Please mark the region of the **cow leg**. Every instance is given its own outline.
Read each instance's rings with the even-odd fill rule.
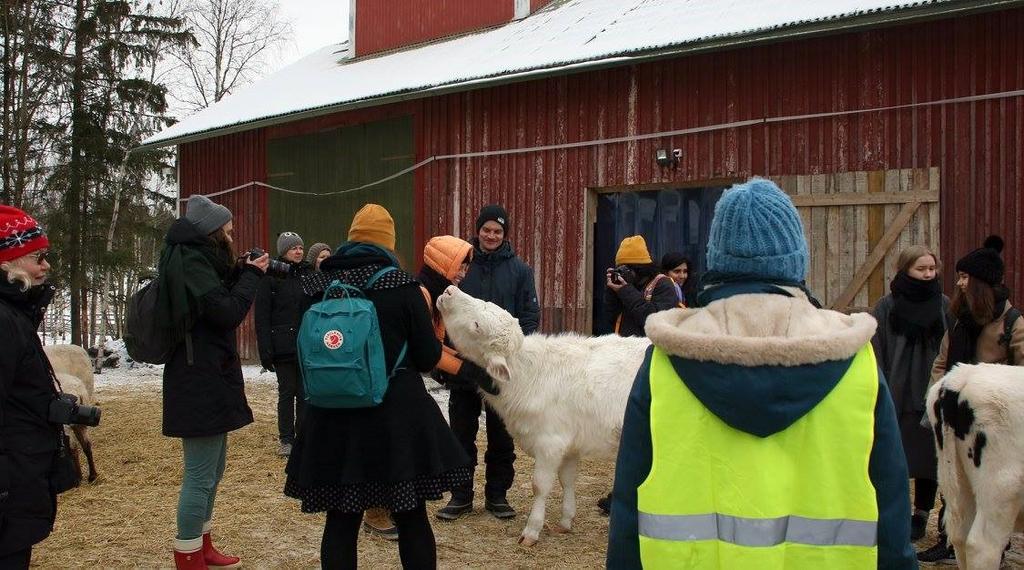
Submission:
[[[995,570],[999,568],[1002,554],[1012,532],[1022,505],[1021,495],[1018,488],[1012,485],[1004,486],[998,481],[979,491],[977,502],[977,512],[967,537],[965,549],[956,553],[965,552],[964,568],[984,570],[988,569]]]
[[[577,479],[578,457],[574,455],[567,455],[563,460],[558,473],[560,482],[563,490],[562,509],[562,514],[561,519],[558,525],[552,529],[556,532],[564,533],[570,531],[572,527],[572,522],[575,515],[577,507],[576,503],[575,484]]]
[[[546,501],[554,485],[556,475],[556,471],[561,463],[561,453],[549,453],[536,456],[533,478],[533,486],[534,500],[528,520],[520,538],[519,543],[525,546],[534,546],[539,539],[539,533],[544,524],[546,505]]]
[[[97,479],[98,475],[94,459],[92,446],[90,438],[88,437],[87,426],[75,425],[72,430],[86,458],[89,470],[88,482],[92,483]],[[82,472],[80,466],[78,471]]]

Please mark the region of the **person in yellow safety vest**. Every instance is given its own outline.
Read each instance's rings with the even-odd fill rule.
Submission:
[[[608,569],[686,569],[910,569],[918,567],[910,536],[907,470],[892,400],[869,343],[877,325],[869,314],[846,315],[813,307],[802,284],[807,272],[809,255],[800,217],[788,196],[769,180],[755,179],[727,190],[716,207],[707,247],[707,272],[693,309],[676,309],[650,315],[645,329],[653,344],[636,378],[627,405],[616,468],[607,557]]]

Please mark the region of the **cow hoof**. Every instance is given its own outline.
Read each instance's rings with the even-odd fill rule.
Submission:
[[[572,529],[562,526],[560,522],[558,524],[544,523],[544,528],[545,528],[556,534],[566,534]]]
[[[537,539],[530,538],[523,535],[519,538],[518,542],[521,546],[528,547],[532,547],[536,545],[538,541]]]

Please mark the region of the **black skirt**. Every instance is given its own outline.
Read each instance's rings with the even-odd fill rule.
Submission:
[[[372,408],[330,409],[307,406],[286,470],[285,495],[301,500],[304,513],[337,510],[344,512],[361,512],[367,508],[381,507],[400,512],[416,508],[420,501],[440,499],[443,493],[472,479],[471,461],[459,444],[436,403],[427,392],[421,377],[413,371],[403,371],[392,379],[381,405]]]

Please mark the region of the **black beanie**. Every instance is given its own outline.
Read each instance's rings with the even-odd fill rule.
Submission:
[[[501,225],[504,232],[508,233],[508,216],[506,210],[500,205],[496,204],[492,204],[483,207],[480,211],[476,223],[476,231],[479,232],[483,225],[489,221],[494,221]]]
[[[684,263],[686,263],[688,270],[692,270],[690,259],[684,254],[680,252],[671,252],[664,255],[661,260],[661,270],[666,273]]]
[[[1004,245],[1002,238],[995,235],[987,237],[982,247],[972,251],[957,261],[955,268],[957,272],[962,272],[982,281],[993,287],[1002,284],[1004,278],[1005,266],[1001,255]]]

